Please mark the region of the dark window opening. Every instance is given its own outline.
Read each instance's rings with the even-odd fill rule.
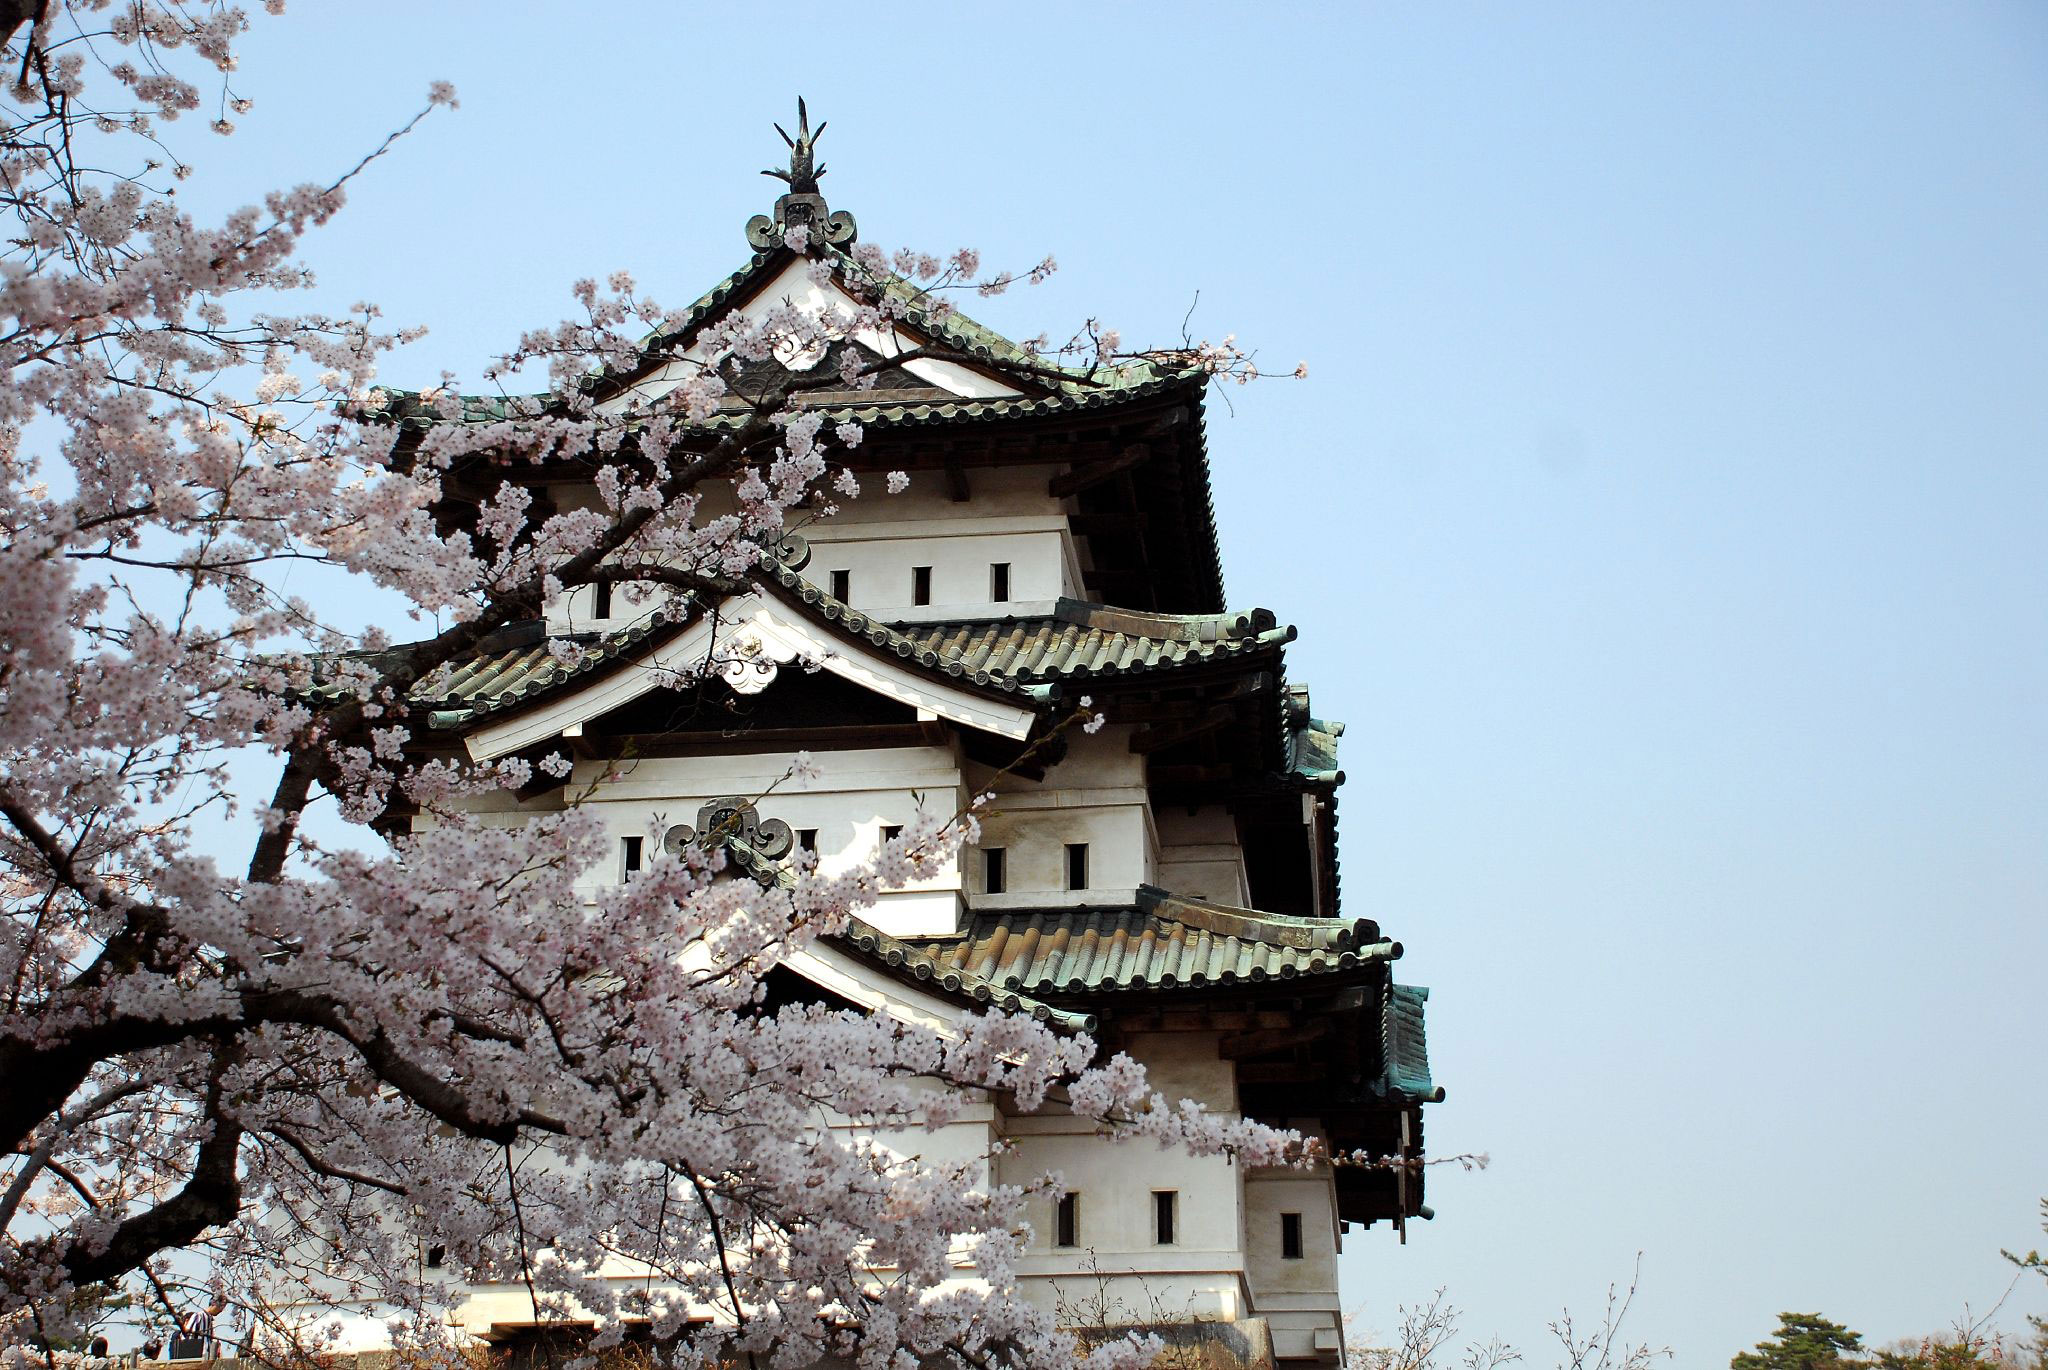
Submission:
[[[990,568],[991,598],[992,602],[1007,602],[1010,598],[1010,581],[1011,563],[992,563]]]
[[[797,829],[798,844],[803,851],[815,853],[817,848],[819,830],[814,828]]]
[[[1055,1245],[1065,1249],[1079,1246],[1078,1219],[1078,1193],[1068,1192],[1060,1196],[1056,1204]]]
[[[984,870],[984,891],[990,894],[1000,894],[1006,891],[1005,849],[997,847],[986,847],[982,849]]]
[[[446,1251],[444,1246],[436,1245],[429,1247],[426,1253],[425,1262],[427,1268],[441,1268],[445,1262]]]
[[[1177,1191],[1154,1191],[1155,1223],[1155,1242],[1159,1245],[1173,1245],[1176,1239]]]
[[[913,580],[913,604],[921,606],[932,604],[932,566],[917,566],[912,568]]]
[[[622,841],[623,861],[624,872],[628,875],[636,872],[641,868],[642,858],[643,837],[637,836],[625,836]]]
[[[1281,1214],[1281,1254],[1284,1259],[1297,1260],[1303,1258],[1302,1223],[1302,1214],[1295,1212]]]
[[[608,582],[599,582],[593,588],[593,616],[600,619],[610,618],[612,611],[612,584]]]
[[[1089,887],[1088,854],[1088,844],[1081,843],[1066,845],[1067,863],[1067,889],[1072,890],[1084,890]]]
[[[884,824],[881,829],[883,841],[892,841],[901,836],[903,829],[902,825],[896,825]]]
[[[831,592],[832,597],[844,603],[850,601],[850,570],[841,569],[830,572]]]

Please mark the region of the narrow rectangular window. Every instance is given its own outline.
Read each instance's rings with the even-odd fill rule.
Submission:
[[[1078,1215],[1078,1194],[1070,1192],[1061,1195],[1056,1203],[1055,1246],[1063,1248],[1071,1248],[1079,1246]]]
[[[901,836],[903,829],[902,825],[894,825],[884,824],[881,829],[882,836],[884,841],[892,841]]]
[[[593,617],[600,619],[609,619],[612,611],[612,584],[607,581],[597,583],[593,588]]]
[[[435,1269],[443,1267],[445,1260],[445,1247],[440,1245],[433,1245],[428,1248],[425,1259],[426,1268]]]
[[[1281,1215],[1281,1254],[1284,1259],[1297,1260],[1303,1258],[1302,1223],[1302,1215],[1297,1212],[1286,1212]]]
[[[1088,844],[1079,843],[1066,845],[1067,867],[1067,889],[1072,890],[1086,890],[1089,886],[1088,853]]]
[[[991,563],[990,570],[991,601],[998,603],[1007,602],[1010,598],[1010,581],[1011,563]]]
[[[1153,1191],[1155,1226],[1155,1243],[1162,1246],[1175,1244],[1178,1192],[1169,1190]]]
[[[984,868],[984,891],[990,894],[1000,894],[1006,891],[1005,849],[998,847],[984,847],[982,851]]]
[[[841,569],[831,571],[830,576],[832,597],[843,603],[850,602],[850,570]]]
[[[815,853],[817,849],[818,836],[819,830],[814,828],[806,828],[797,830],[797,837],[800,848],[805,851]]]
[[[922,606],[931,604],[932,586],[932,566],[916,566],[912,568],[913,580],[913,604]]]
[[[624,873],[629,876],[641,868],[643,837],[635,835],[622,838],[622,861]]]

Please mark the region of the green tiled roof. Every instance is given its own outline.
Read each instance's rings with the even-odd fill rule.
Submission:
[[[1337,766],[1339,740],[1344,731],[1344,724],[1315,718],[1311,715],[1310,692],[1304,684],[1290,684],[1286,691],[1287,769],[1292,775],[1319,784],[1342,784],[1343,773]]]
[[[1072,1031],[1092,1032],[1098,1024],[1094,1015],[1056,1008],[1032,996],[963,967],[943,965],[919,945],[890,935],[856,918],[838,940],[850,945],[861,955],[910,980],[928,983],[932,989],[1008,1012],[1025,1013],[1042,1022]]]
[[[1060,600],[1052,616],[905,626],[903,632],[932,649],[978,668],[1024,679],[1082,678],[1158,670],[1229,658],[1292,641],[1297,630],[1277,624],[1269,611],[1259,610],[1220,615],[1166,615],[1133,613],[1071,600]]]
[[[928,965],[931,976],[959,975],[1032,996],[1067,996],[1163,989],[1225,987],[1340,973],[1399,958],[1400,944],[1381,940],[1372,921],[1295,918],[1177,897],[1145,886],[1132,907],[1063,908],[975,914],[964,936],[904,943],[903,963]]]
[[[1108,372],[1091,373],[1061,366],[1025,349],[994,330],[955,310],[940,318],[924,303],[929,294],[909,281],[886,270],[877,271],[857,263],[850,252],[823,245],[819,250],[860,278],[880,284],[886,296],[898,302],[901,321],[915,331],[945,342],[950,348],[995,368],[1029,366],[1056,374],[1034,376],[1035,383],[1056,391],[1080,394],[1127,389],[1174,376],[1194,375],[1198,372],[1173,372],[1142,362]],[[696,300],[673,331],[650,333],[642,342],[643,351],[649,355],[685,346],[699,328],[732,305],[745,300],[756,285],[779,271],[796,256],[784,247],[776,247],[759,253]]]
[[[887,391],[874,391],[871,399],[799,405],[822,412],[829,422],[852,418],[866,425],[886,428],[987,421],[1104,409],[1191,386],[1199,373],[1166,373],[1130,383],[1060,390],[1050,395],[1000,398],[904,401]],[[530,403],[538,413],[546,398],[462,395],[459,417],[444,419],[429,415],[416,392],[386,387],[385,415],[421,428],[435,422],[494,423],[531,416],[521,407]],[[731,410],[683,426],[684,432],[714,434],[742,428],[752,415],[746,410]]]
[[[1206,382],[1206,374],[1196,367],[1170,367],[1142,361],[1091,372],[1065,367],[1026,350],[999,333],[956,311],[940,319],[923,305],[920,288],[886,271],[872,273],[835,248],[823,249],[840,263],[881,285],[886,295],[898,301],[900,322],[954,351],[1045,393],[1006,398],[904,403],[880,387],[859,401],[840,397],[814,406],[831,416],[888,426],[1001,418],[1101,408]],[[629,385],[687,343],[704,324],[747,298],[754,288],[795,257],[780,247],[758,254],[705,293],[684,314],[676,329],[648,334],[641,342],[642,362],[631,370],[592,380],[591,385]],[[552,402],[551,395],[462,395],[459,415],[445,419],[419,403],[419,392],[383,387],[387,398],[381,414],[421,427],[438,422],[496,423],[543,412]],[[742,426],[750,414],[736,411],[690,425],[688,432],[717,432]]]
[[[1316,784],[1341,784],[1345,775],[1337,765],[1339,740],[1344,730],[1343,723],[1309,718],[1297,726],[1290,726],[1288,733],[1288,769],[1291,774]]]
[[[1383,1070],[1373,1089],[1381,1096],[1411,1102],[1440,1102],[1445,1092],[1432,1081],[1428,1060],[1424,1018],[1429,989],[1418,986],[1390,985],[1382,1002],[1381,1039]]]
[[[836,631],[961,683],[1049,702],[1060,694],[1056,682],[1161,671],[1228,658],[1291,641],[1295,629],[1277,626],[1265,610],[1208,616],[1142,615],[1063,599],[1050,617],[970,623],[892,625],[846,605],[780,563],[762,569],[764,589],[776,590]],[[413,705],[429,712],[432,726],[455,727],[523,705],[619,666],[653,649],[698,616],[701,601],[687,595],[624,630],[590,639],[536,639],[480,655],[452,670],[423,678],[410,693]],[[331,697],[339,692],[335,671],[318,662],[309,697]],[[566,645],[573,649],[559,659],[553,649]]]

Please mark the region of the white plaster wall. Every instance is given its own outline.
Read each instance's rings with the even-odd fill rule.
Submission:
[[[1142,804],[1011,809],[998,800],[996,814],[984,819],[981,846],[1004,848],[1007,895],[1066,893],[1068,889],[1067,845],[1087,844],[1088,852],[1086,890],[1128,892],[1149,881],[1147,812]],[[965,887],[972,893],[985,893],[985,861],[977,855],[969,858],[972,876]]]
[[[1328,1172],[1314,1173],[1261,1169],[1247,1176],[1244,1185],[1246,1251],[1254,1295],[1334,1293],[1336,1286],[1337,1229],[1334,1204],[1334,1183]],[[1295,1212],[1302,1214],[1303,1258],[1287,1259],[1282,1256],[1282,1213]]]
[[[1328,1171],[1305,1173],[1275,1168],[1250,1171],[1244,1182],[1245,1249],[1253,1309],[1270,1320],[1277,1357],[1336,1359],[1342,1338],[1342,1306],[1338,1291],[1337,1257],[1340,1246],[1333,1175]],[[1283,1256],[1282,1213],[1301,1213],[1302,1257],[1292,1260]]]
[[[950,484],[942,471],[908,472],[909,485],[899,493],[888,493],[884,475],[862,474],[860,495],[849,498],[832,496],[838,511],[828,519],[799,519],[801,533],[812,539],[831,536],[834,530],[884,524],[909,524],[915,537],[925,535],[936,525],[992,518],[1065,518],[1067,502],[1047,494],[1050,480],[1064,468],[1052,463],[991,468],[964,468],[961,473],[969,488],[968,501],[954,501]],[[729,494],[722,490],[708,491],[704,509],[708,516],[729,511]]]
[[[1025,1184],[1045,1173],[1057,1172],[1064,1188],[1079,1194],[1079,1246],[1057,1248],[1054,1198],[1034,1195],[1027,1208],[1034,1238],[1019,1268],[1039,1305],[1072,1313],[1107,1300],[1133,1320],[1244,1317],[1247,1305],[1238,1169],[1222,1157],[1195,1157],[1147,1143],[1120,1141],[1072,1117],[1034,1115],[1006,1120],[1011,1150],[997,1158],[998,1180]],[[1195,1098],[1225,1112],[1234,1112],[1232,1068],[1217,1058],[1214,1033],[1159,1033],[1131,1038],[1125,1046],[1171,1096]],[[1179,1191],[1175,1241],[1165,1247],[1156,1242],[1154,1191]]]
[[[849,571],[849,603],[863,611],[889,617],[892,610],[921,607],[924,617],[972,617],[1004,610],[992,597],[992,564],[1007,563],[1011,569],[1007,604],[1039,606],[1072,593],[1079,577],[1072,561],[1070,539],[1063,527],[1002,531],[1026,520],[963,520],[931,525],[918,536],[852,537],[858,525],[819,530],[804,577],[830,593],[835,570]],[[914,566],[932,567],[930,606],[914,606]]]
[[[1191,1099],[1220,1114],[1238,1113],[1235,1065],[1219,1057],[1220,1032],[1161,1032],[1127,1034],[1122,1049],[1145,1065],[1152,1085],[1172,1099]]]
[[[1128,891],[1155,880],[1160,849],[1144,777],[1144,760],[1129,750],[1130,727],[1111,724],[1092,736],[1077,728],[1069,731],[1067,755],[1040,782],[1013,775],[997,778],[981,767],[970,768],[970,781],[976,790],[992,789],[996,797],[983,816],[982,845],[1004,847],[1008,895],[1064,893],[1067,889],[1066,845],[1085,842],[1089,847],[1089,890]],[[984,863],[971,855],[967,891],[982,894]]]
[[[1020,613],[1044,613],[1053,599],[1082,596],[1082,558],[1062,504],[1045,493],[1053,465],[968,471],[972,500],[953,502],[942,472],[915,472],[906,491],[889,495],[883,476],[867,476],[860,497],[836,500],[838,512],[827,518],[793,514],[789,526],[812,542],[813,558],[803,573],[806,579],[829,592],[833,569],[852,571],[852,604],[866,613],[913,609],[912,566],[933,567],[932,605],[906,617],[961,617],[1004,612],[991,597],[991,563],[1006,562],[1012,567],[1009,602]],[[550,602],[545,613],[550,633],[614,631],[642,618],[671,596],[663,588],[632,604],[615,591],[608,615],[598,616],[596,588],[584,585]],[[702,492],[700,523],[732,511],[729,487],[716,483]],[[563,511],[597,506],[594,486],[564,486],[552,492]]]
[[[1167,808],[1156,815],[1160,846],[1158,883],[1173,893],[1240,907],[1249,906],[1249,892],[1244,857],[1233,817],[1222,806],[1206,806],[1191,814],[1184,808]]]
[[[593,892],[623,879],[624,837],[641,836],[647,856],[655,849],[656,833],[681,822],[696,826],[699,808],[708,800],[728,796],[752,797],[763,819],[778,818],[797,830],[817,829],[820,869],[829,874],[849,867],[880,844],[884,825],[908,825],[921,811],[948,818],[966,803],[959,764],[949,747],[912,747],[819,752],[812,756],[819,776],[803,780],[786,779],[786,755],[650,758],[609,767],[618,777],[608,780],[604,763],[580,762],[568,788],[590,796],[583,802],[602,818],[613,839],[608,862],[583,874],[578,885]],[[954,857],[934,876],[907,888],[886,892],[866,917],[883,930],[897,935],[949,933],[958,929],[960,866]]]
[[[1003,611],[991,598],[990,564],[1003,561],[1011,564],[1010,604],[1036,606],[1059,597],[1080,595],[1081,565],[1062,503],[1046,494],[1047,481],[1057,467],[1039,466],[965,471],[972,498],[955,503],[943,472],[911,472],[906,490],[890,495],[881,476],[865,476],[861,496],[841,502],[836,515],[801,524],[814,552],[804,576],[828,591],[835,568],[852,571],[851,603],[868,612],[913,608],[912,566],[933,566],[933,597],[925,617],[937,617],[948,608],[974,614]]]

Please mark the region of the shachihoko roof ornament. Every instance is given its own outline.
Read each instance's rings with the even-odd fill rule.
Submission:
[[[806,229],[809,241],[844,248],[852,245],[858,233],[854,217],[846,211],[831,212],[819,190],[818,180],[827,172],[825,166],[815,163],[814,146],[828,124],[822,120],[816,132],[809,129],[805,102],[799,97],[799,130],[794,139],[777,123],[775,128],[790,149],[789,170],[767,169],[762,174],[787,182],[790,190],[775,202],[773,216],[755,214],[746,225],[747,241],[757,250],[766,250],[785,243],[791,229]]]

